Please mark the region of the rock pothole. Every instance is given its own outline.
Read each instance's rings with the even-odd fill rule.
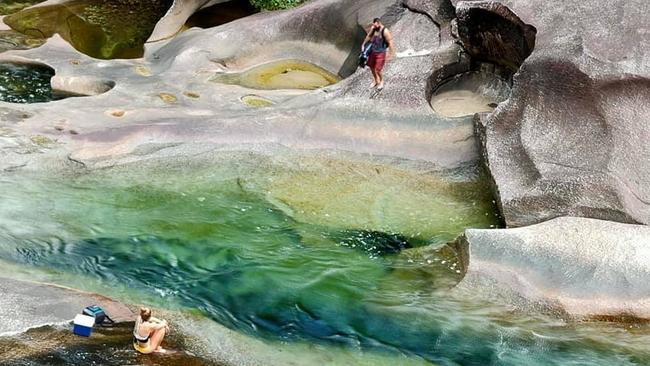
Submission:
[[[452,33],[461,49],[458,60],[454,63],[445,65],[435,72],[430,79],[430,105],[438,115],[454,118],[492,111],[510,96],[512,77],[518,70],[534,49],[536,37],[536,29],[532,25],[526,24],[504,5],[490,1],[477,1],[469,2],[463,1],[458,3],[456,10],[456,17],[452,22]]]
[[[12,63],[6,62],[0,64],[0,101],[12,103],[37,103],[63,99],[69,97],[78,95],[61,90],[52,87],[51,81],[55,74],[55,70],[43,64],[31,63]]]
[[[238,85],[252,89],[268,90],[287,89],[295,89],[312,90],[328,86],[337,83],[341,78],[337,75],[332,73],[317,65],[305,61],[294,59],[289,59],[285,60],[279,60],[266,63],[256,66],[240,73],[218,73],[209,80],[219,83]]]
[[[508,98],[511,89],[508,82],[495,74],[476,71],[459,74],[444,82],[434,91],[431,100],[431,106],[437,114],[447,117],[461,117],[484,112],[491,112],[502,102]]]

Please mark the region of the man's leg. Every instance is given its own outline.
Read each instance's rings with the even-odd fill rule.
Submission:
[[[374,81],[372,86],[373,88],[377,86],[379,83],[377,73],[375,69],[373,68],[371,68],[371,72],[373,77],[373,81]]]
[[[386,53],[385,53],[380,54],[380,55],[376,61],[375,67],[375,71],[377,76],[377,88],[380,90],[384,88],[383,70],[385,63],[385,61]]]

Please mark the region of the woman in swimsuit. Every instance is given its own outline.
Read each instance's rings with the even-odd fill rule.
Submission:
[[[168,323],[164,320],[158,319],[151,316],[152,312],[150,308],[144,307],[140,309],[140,314],[136,320],[133,333],[134,335],[134,347],[139,353],[148,354],[153,352],[162,353],[166,351],[161,345],[163,338],[169,331]]]

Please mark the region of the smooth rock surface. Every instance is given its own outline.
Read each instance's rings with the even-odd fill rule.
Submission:
[[[71,93],[90,94],[105,93],[86,100],[71,98],[57,103],[21,106],[19,113],[29,114],[29,123],[2,123],[10,136],[1,142],[6,154],[0,169],[57,169],[62,166],[82,169],[135,161],[150,158],[137,146],[176,146],[156,149],[157,157],[221,148],[239,149],[243,146],[281,146],[297,149],[334,149],[428,161],[445,169],[475,162],[478,156],[471,118],[452,120],[436,117],[430,107],[427,92],[432,71],[459,60],[459,46],[452,41],[439,38],[439,34],[449,34],[448,26],[441,31],[428,16],[406,9],[394,1],[317,0],[290,11],[260,13],[216,28],[188,30],[169,40],[148,44],[144,60],[96,60],[81,54],[56,34],[38,49],[6,52],[0,55],[1,60],[45,63],[56,71],[55,85]],[[276,103],[259,114],[240,101],[251,90],[208,81],[216,74],[237,73],[268,62],[282,59],[297,59],[312,63],[346,79],[335,85],[315,91],[259,91],[258,95]],[[387,87],[376,96],[368,89],[371,79],[369,70],[355,69],[364,29],[378,14],[391,26],[396,41],[398,57],[386,64]],[[47,148],[32,146],[29,136],[44,136],[56,142]],[[464,62],[461,71],[466,71],[470,64]],[[163,100],[160,95],[175,97]]]
[[[520,297],[531,304],[538,305],[578,317],[615,316],[623,315],[644,318],[650,318],[650,228],[642,225],[632,225],[585,218],[563,217],[528,227],[512,229],[486,230],[471,229],[466,231],[465,240],[469,253],[469,264],[466,276],[459,286],[493,286],[495,291],[510,297]]]
[[[647,1],[590,1],[577,4],[558,0],[541,3],[521,0],[503,2],[525,22],[539,28],[535,49],[515,76],[511,97],[492,114],[482,115],[477,125],[482,142],[485,159],[494,180],[507,226],[525,226],[564,215],[588,217],[632,223],[650,224],[650,151],[647,143],[650,139],[650,30],[647,23],[650,5]],[[473,2],[459,2],[464,7],[471,7]]]

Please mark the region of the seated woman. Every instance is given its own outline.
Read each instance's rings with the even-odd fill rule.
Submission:
[[[140,309],[140,314],[136,320],[133,333],[134,335],[134,347],[139,353],[148,354],[153,352],[162,353],[166,351],[166,350],[160,346],[165,335],[170,330],[166,321],[152,317],[152,312],[150,308],[144,307]]]

